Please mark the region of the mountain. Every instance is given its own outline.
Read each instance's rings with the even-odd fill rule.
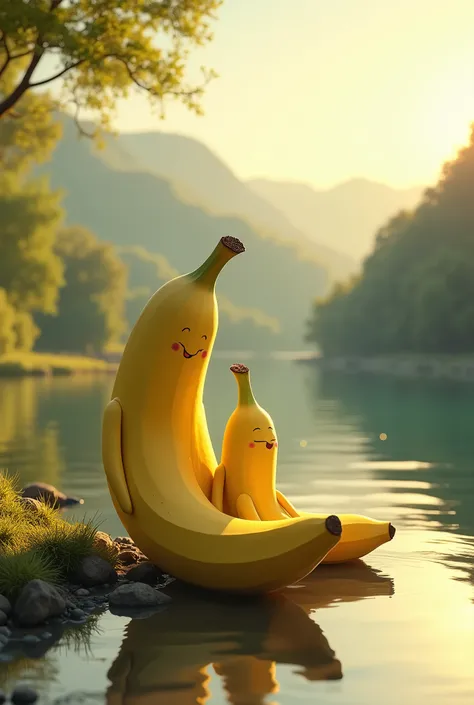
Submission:
[[[133,154],[130,158],[130,171],[126,171],[127,151],[121,142],[109,136],[105,142],[105,148],[98,152],[89,140],[77,137],[76,127],[71,120],[63,118],[64,133],[53,154],[50,162],[40,168],[40,172],[49,174],[51,185],[63,191],[67,222],[81,224],[91,229],[99,238],[123,247],[140,246],[153,256],[161,256],[161,263],[175,272],[191,271],[211,251],[222,234],[236,236],[244,242],[247,252],[227,267],[218,287],[219,297],[224,297],[222,309],[228,324],[234,333],[239,328],[240,349],[250,349],[266,342],[269,349],[302,349],[305,323],[312,300],[328,291],[328,277],[325,269],[313,261],[300,258],[294,246],[265,238],[248,223],[236,217],[219,217],[182,201],[173,186],[167,181],[149,172],[142,171]],[[141,285],[139,275],[133,285]],[[156,288],[161,283],[157,273]]]
[[[255,193],[280,209],[294,226],[298,228],[310,238],[317,232],[318,242],[337,249],[359,261],[369,253],[373,245],[376,232],[388,219],[402,209],[412,209],[420,199],[425,187],[397,189],[361,178],[350,180],[327,190],[317,190],[305,184],[264,180],[250,180],[247,184]]]
[[[351,258],[334,248],[318,241],[317,230],[309,236],[297,228],[279,208],[277,203],[271,203],[237,178],[233,173],[208,147],[196,140],[185,136],[163,132],[146,133],[129,133],[120,135],[119,141],[136,160],[152,173],[171,182],[180,198],[187,203],[198,206],[215,215],[226,216],[235,216],[245,221],[263,237],[290,243],[297,247],[300,257],[313,259],[329,270],[331,279],[345,278],[358,267]]]

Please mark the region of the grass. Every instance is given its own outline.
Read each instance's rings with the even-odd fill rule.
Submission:
[[[30,376],[46,376],[50,375],[61,376],[84,373],[110,372],[116,370],[116,365],[105,360],[77,355],[69,355],[17,352],[14,352],[0,356],[0,376],[5,377]]]
[[[75,572],[84,557],[95,554],[99,555],[112,565],[116,565],[118,553],[115,549],[103,549],[95,545],[95,539],[98,528],[92,521],[76,522],[72,523],[64,519],[58,510],[39,503],[38,507],[23,502],[17,488],[17,478],[4,474],[0,474],[0,593],[14,600],[28,582],[34,579],[40,579],[53,584],[65,583]]]

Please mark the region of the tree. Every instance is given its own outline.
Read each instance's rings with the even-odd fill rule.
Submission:
[[[18,178],[16,174],[7,172],[0,174],[0,263],[0,286],[6,290],[13,306],[20,311],[34,312],[39,311],[54,313],[57,298],[58,288],[62,283],[62,267],[60,259],[53,252],[56,229],[62,217],[62,211],[59,204],[59,195],[51,192],[45,179],[26,182]]]
[[[100,353],[108,343],[118,340],[125,328],[124,317],[124,303],[126,288],[126,268],[119,258],[112,245],[98,241],[91,232],[81,227],[76,226],[62,229],[58,235],[54,251],[62,260],[64,267],[65,286],[61,289],[56,316],[38,316],[37,320],[41,333],[38,343],[39,349],[73,352],[89,352]]]
[[[147,93],[152,103],[162,104],[167,95],[180,100],[189,108],[199,112],[199,99],[207,82],[214,74],[204,70],[204,85],[187,85],[185,76],[187,59],[191,48],[204,44],[212,38],[209,24],[223,0],[62,0],[0,0],[0,76],[11,67],[21,63],[22,69],[18,79],[9,91],[0,96],[0,117],[11,111],[26,92],[62,79],[61,104],[73,103],[77,113],[84,108],[97,112],[103,125],[108,124],[117,100],[127,96],[131,88],[139,88]],[[48,68],[54,62],[54,68]]]
[[[0,356],[10,352],[15,346],[15,333],[14,329],[15,319],[15,310],[9,301],[6,291],[0,287]]]
[[[472,196],[474,185],[474,128],[473,124],[469,145],[461,150],[455,159],[444,165],[438,183],[426,191],[420,205],[411,213],[399,213],[377,232],[374,250],[364,262],[361,276],[342,289],[335,290],[326,300],[315,303],[309,325],[308,339],[317,342],[327,355],[375,355],[389,353],[474,353],[474,200]]]

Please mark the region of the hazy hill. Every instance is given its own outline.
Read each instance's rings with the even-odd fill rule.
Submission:
[[[424,187],[416,187],[405,189],[395,189],[383,184],[363,179],[353,179],[327,190],[316,190],[306,184],[265,180],[252,180],[248,182],[250,188],[269,203],[277,205],[292,223],[309,237],[316,233],[318,241],[335,248],[358,260],[367,255],[373,246],[375,232],[390,217],[400,210],[413,208],[421,197]]]
[[[202,261],[223,234],[239,237],[245,244],[247,252],[229,265],[219,284],[219,292],[228,298],[228,312],[241,319],[241,350],[255,346],[256,327],[264,326],[268,346],[283,349],[300,349],[308,310],[312,300],[326,291],[328,284],[326,270],[312,262],[300,260],[294,249],[263,238],[247,223],[235,217],[216,217],[199,208],[182,202],[168,182],[150,173],[137,171],[137,162],[130,158],[131,172],[125,171],[127,156],[122,144],[116,153],[116,141],[109,137],[106,150],[97,154],[89,140],[77,138],[75,125],[66,119],[64,134],[49,163],[41,170],[50,173],[52,186],[63,190],[68,222],[81,224],[92,229],[100,238],[122,246],[140,245],[151,253],[162,255],[169,267],[180,272],[189,271]],[[279,335],[272,331],[279,327]]]
[[[298,244],[302,256],[312,256],[328,268],[332,278],[344,278],[358,266],[351,258],[319,241],[319,234],[316,228],[309,237],[298,229],[279,208],[277,204],[268,202],[234,175],[230,168],[219,159],[207,146],[192,138],[165,132],[129,133],[120,135],[120,142],[133,156],[140,163],[153,173],[172,182],[181,199],[191,204],[200,206],[214,215],[236,216],[246,221],[263,236]]]

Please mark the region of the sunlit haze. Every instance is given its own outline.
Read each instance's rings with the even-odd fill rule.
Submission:
[[[214,40],[208,47],[193,53],[190,65],[193,76],[201,65],[212,66],[221,76],[210,85],[203,102],[205,117],[196,117],[178,104],[170,104],[164,123],[152,112],[145,97],[138,94],[120,103],[116,126],[123,131],[165,130],[192,136],[204,142],[226,161],[241,178],[262,177],[309,182],[316,186],[326,186],[358,175],[398,186],[429,183],[435,179],[441,163],[466,141],[470,123],[474,118],[474,3],[470,0],[455,0],[449,3],[439,0],[400,0],[396,3],[373,0],[293,0],[291,4],[267,0],[225,0],[216,23]]]

